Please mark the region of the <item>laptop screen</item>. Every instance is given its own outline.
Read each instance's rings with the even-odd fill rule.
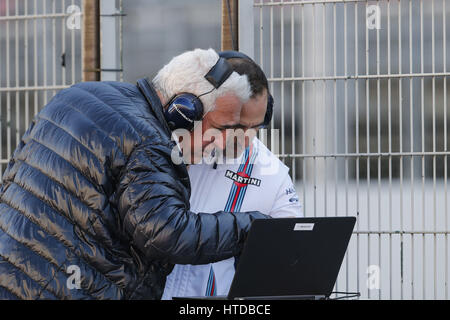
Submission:
[[[257,220],[253,222],[244,247],[229,293],[228,298],[247,297],[314,295],[323,295],[327,297],[331,294],[339,272],[353,229],[356,219],[355,217],[325,217],[321,218],[292,218]]]

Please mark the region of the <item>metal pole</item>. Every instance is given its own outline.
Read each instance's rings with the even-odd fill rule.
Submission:
[[[237,25],[238,33],[238,47],[239,51],[244,53],[250,57],[255,58],[254,53],[254,41],[255,37],[254,28],[254,0],[239,0],[238,21],[238,27]],[[259,61],[260,66],[263,67],[263,62]],[[259,8],[260,12],[262,12],[262,8]]]
[[[238,28],[238,0],[222,0],[222,17],[221,40],[221,50],[239,50],[238,45],[239,41],[238,36],[239,33]]]
[[[100,4],[99,0],[83,0],[83,23],[82,34],[83,38],[82,61],[82,68],[83,72],[82,81],[100,81]]]
[[[116,37],[117,26],[116,7],[115,1],[102,1],[100,9],[101,11],[101,25],[100,29],[101,35],[101,67],[102,71],[101,76],[101,80],[114,81],[118,80],[118,68],[117,45],[117,35]],[[103,71],[106,69],[111,71]]]
[[[445,212],[445,230],[449,230],[448,219],[447,180],[448,179],[447,166],[447,155],[444,158],[444,196],[445,206],[444,204]],[[444,150],[447,151],[447,78],[444,78],[443,102],[444,106]],[[443,40],[443,71],[445,72],[447,68],[446,65],[447,62],[446,57],[446,7],[445,1],[443,1],[443,8],[442,12],[443,22],[442,36]],[[445,238],[445,263],[444,261],[445,269],[445,286],[444,284],[445,292],[445,300],[448,300],[448,237],[446,233]]]

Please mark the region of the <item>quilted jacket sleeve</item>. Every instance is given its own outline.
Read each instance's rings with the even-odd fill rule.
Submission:
[[[189,210],[188,196],[186,190],[182,190],[182,184],[177,181],[171,161],[169,149],[163,146],[145,143],[136,148],[131,155],[121,180],[121,189],[118,203],[125,233],[131,238],[132,244],[149,259],[158,259],[167,261],[174,264],[203,264],[226,259],[239,254],[252,220],[269,217],[258,212],[232,213],[227,212],[205,213],[194,213]]]

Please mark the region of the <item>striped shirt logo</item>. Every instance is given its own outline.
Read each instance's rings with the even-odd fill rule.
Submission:
[[[230,170],[227,170],[224,176],[232,180],[233,180],[238,187],[243,187],[246,185],[254,185],[259,187],[261,183],[261,180],[256,178],[251,178],[248,174],[244,172],[240,172],[236,173]]]
[[[253,148],[247,147],[241,164],[240,165],[237,174],[227,169],[225,176],[233,180],[234,182],[231,187],[230,191],[224,210],[226,212],[236,212],[240,211],[248,184],[260,186],[261,182],[260,179],[250,178],[257,152],[253,152]],[[215,275],[213,267],[211,266],[206,289],[205,296],[216,296],[217,292],[217,287]]]

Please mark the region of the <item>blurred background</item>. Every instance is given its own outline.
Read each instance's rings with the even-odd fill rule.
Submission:
[[[449,70],[450,0],[440,0],[188,0],[0,0],[0,168],[3,172],[15,148],[34,115],[60,90],[80,81],[101,80],[134,82],[141,77],[151,77],[175,55],[194,48],[238,49],[252,56],[266,72],[275,101],[275,115],[270,129],[259,136],[291,170],[306,216],[352,215],[359,218],[336,285],[335,291],[360,291],[364,299],[448,299],[449,249],[448,174],[448,83]]]

